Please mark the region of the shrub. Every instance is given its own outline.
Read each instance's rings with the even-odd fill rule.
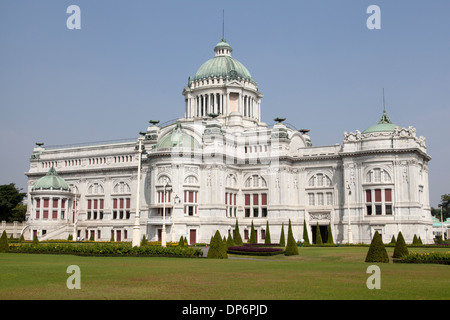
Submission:
[[[232,236],[231,237],[230,229],[228,232],[228,236],[227,240],[226,245],[227,248],[233,246],[235,246],[235,243]]]
[[[210,244],[210,248],[209,248],[207,257],[209,258],[226,259],[228,258],[226,245],[225,244],[222,240],[221,236],[219,231],[217,230]]]
[[[266,256],[272,255],[283,254],[284,250],[281,248],[277,248],[265,247],[250,245],[252,246],[245,245],[243,246],[237,246],[229,247],[228,249],[228,253],[235,254],[247,255]]]
[[[256,237],[255,235],[255,231],[253,223],[253,219],[251,223],[250,237],[248,243],[257,243]]]
[[[402,256],[402,258],[395,261],[395,262],[406,263],[430,263],[450,265],[450,251],[446,251],[448,252],[435,252],[417,253],[413,252],[406,255]]]
[[[269,223],[267,219],[266,226],[265,239],[264,243],[265,241],[265,244],[270,244],[271,242],[271,240],[269,228]]]
[[[284,227],[284,223],[282,223],[281,231],[280,240],[280,245],[284,247],[285,246],[285,242]]]
[[[236,223],[234,233],[234,241],[236,245],[243,245],[243,243],[239,230],[238,221],[236,218]]]
[[[328,235],[327,244],[334,244],[334,242],[332,234],[331,223],[328,226]]]
[[[148,244],[148,242],[145,235],[144,234],[140,243],[140,246],[147,246]]]
[[[391,242],[388,244],[395,245],[396,244],[396,240],[394,234],[391,239]]]
[[[386,250],[378,231],[376,231],[371,242],[365,261],[366,262],[374,262],[389,263],[389,258]]]
[[[310,243],[308,234],[307,229],[306,220],[304,220],[303,235],[304,244],[307,245],[311,244]]]
[[[394,258],[400,258],[403,256],[408,254],[409,252],[404,239],[401,232],[399,232],[394,250],[393,257]]]
[[[0,238],[0,252],[7,252],[9,250],[8,239],[6,233],[6,231],[4,230]]]
[[[291,221],[289,218],[288,235],[288,240],[287,245],[285,251],[285,255],[288,256],[293,255],[297,255],[299,254],[298,247],[297,247],[295,239],[294,239],[291,225]]]
[[[31,244],[22,244],[11,247],[11,252],[24,253],[66,254],[83,255],[94,256],[156,256],[179,257],[197,257],[202,255],[201,249],[195,248],[188,248],[176,246],[169,246],[165,247],[157,246],[139,246],[132,247],[131,243],[96,243],[76,244],[72,243],[50,244],[40,244],[35,245]]]
[[[316,244],[318,245],[322,245],[323,243],[320,230],[319,224],[317,222],[316,235]]]
[[[32,242],[33,245],[38,245],[39,243],[39,241],[37,235],[35,235]]]

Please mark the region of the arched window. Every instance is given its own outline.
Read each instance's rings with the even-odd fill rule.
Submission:
[[[94,183],[90,185],[88,189],[88,194],[96,195],[97,194],[104,194],[104,189],[102,185],[98,183]]]
[[[198,180],[194,175],[190,175],[186,177],[184,181],[184,184],[198,184]]]
[[[116,183],[113,189],[113,193],[117,194],[118,193],[131,193],[131,189],[129,185],[130,184],[128,184],[124,182],[118,182],[120,183]]]

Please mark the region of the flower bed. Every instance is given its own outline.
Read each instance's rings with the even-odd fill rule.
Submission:
[[[244,245],[244,246],[253,247],[280,247],[280,244],[278,243],[262,244],[264,243],[247,243],[245,244]]]
[[[178,257],[197,257],[202,256],[202,250],[197,248],[191,248],[171,246],[172,247],[148,246],[132,247],[130,243],[117,243],[80,244],[13,244],[9,246],[9,252],[16,253],[32,253],[55,254],[68,254],[94,256],[155,256]]]
[[[227,252],[231,254],[251,255],[260,256],[268,256],[280,254],[284,254],[284,249],[282,248],[264,247],[243,245],[245,246],[232,246],[228,248]]]
[[[426,263],[441,264],[450,265],[450,251],[444,252],[446,253],[440,252],[433,252],[419,253],[413,252],[398,259],[394,259],[394,263]]]

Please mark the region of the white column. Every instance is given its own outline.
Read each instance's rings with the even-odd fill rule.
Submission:
[[[143,137],[141,135],[138,140],[139,140],[138,151],[138,170],[137,183],[136,204],[136,209],[134,226],[133,227],[132,246],[140,246],[140,198],[139,200],[140,194],[140,189],[141,167],[141,157],[142,151],[141,149]]]

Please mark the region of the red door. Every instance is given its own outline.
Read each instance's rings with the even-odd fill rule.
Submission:
[[[191,229],[190,232],[190,243],[191,245],[196,243],[196,231],[195,229]]]
[[[116,235],[116,239],[117,237],[116,241],[120,242],[121,240],[121,230],[117,230]]]

